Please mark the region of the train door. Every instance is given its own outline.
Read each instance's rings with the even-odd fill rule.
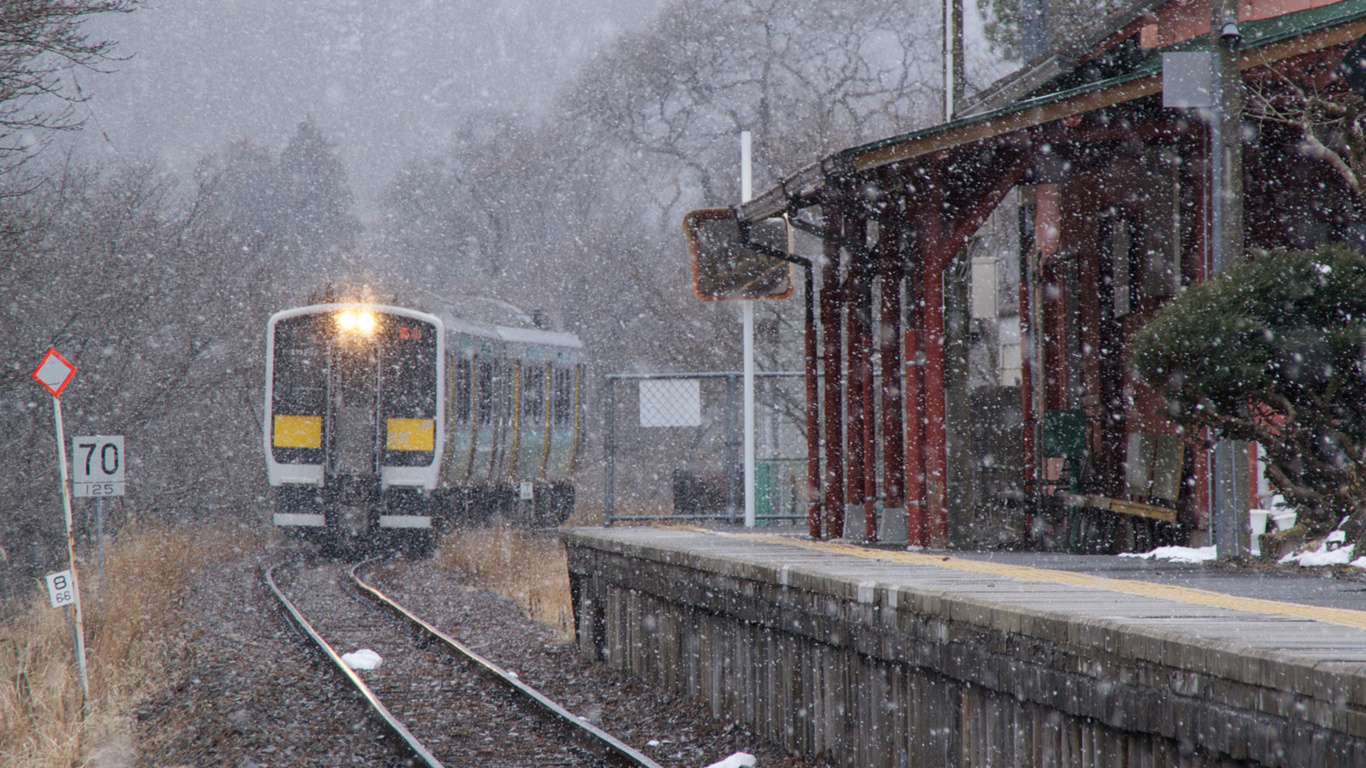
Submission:
[[[366,339],[349,339],[332,344],[329,383],[329,455],[328,475],[370,478],[378,475],[378,436],[379,351],[376,342]]]

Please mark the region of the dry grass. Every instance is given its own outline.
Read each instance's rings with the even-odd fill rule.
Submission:
[[[526,530],[505,526],[495,526],[490,528],[450,531],[445,534],[434,558],[435,565],[456,575],[463,583],[502,595],[522,606],[531,618],[552,628],[562,641],[573,638],[572,610],[565,548],[557,536],[534,536]]]
[[[189,526],[144,526],[139,530],[125,530],[107,551],[104,584],[97,583],[93,564],[79,563],[91,697],[82,711],[81,688],[72,652],[70,629],[63,610],[53,609],[41,584],[27,600],[26,610],[0,625],[0,764],[32,767],[80,766],[95,746],[129,730],[129,713],[138,700],[164,684],[169,666],[184,653],[183,606],[196,578],[206,568],[261,547],[260,537],[250,532]]]

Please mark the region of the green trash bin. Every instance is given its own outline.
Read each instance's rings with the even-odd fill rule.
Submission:
[[[781,464],[770,460],[755,460],[755,511],[756,525],[767,525],[771,522],[767,518],[777,513],[778,503],[778,486],[781,475]]]

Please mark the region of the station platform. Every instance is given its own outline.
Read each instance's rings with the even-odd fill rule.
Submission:
[[[1365,583],[1299,578],[1117,558],[895,551],[782,535],[675,528],[576,529],[565,534],[581,649],[665,687],[710,701],[716,715],[742,720],[797,752],[823,753],[844,765],[1115,765],[1366,765],[1366,616]]]

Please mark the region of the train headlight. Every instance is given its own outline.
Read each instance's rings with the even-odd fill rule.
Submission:
[[[353,311],[347,310],[338,314],[336,319],[339,329],[344,332],[371,335],[376,327],[376,319],[373,313],[366,311]]]

